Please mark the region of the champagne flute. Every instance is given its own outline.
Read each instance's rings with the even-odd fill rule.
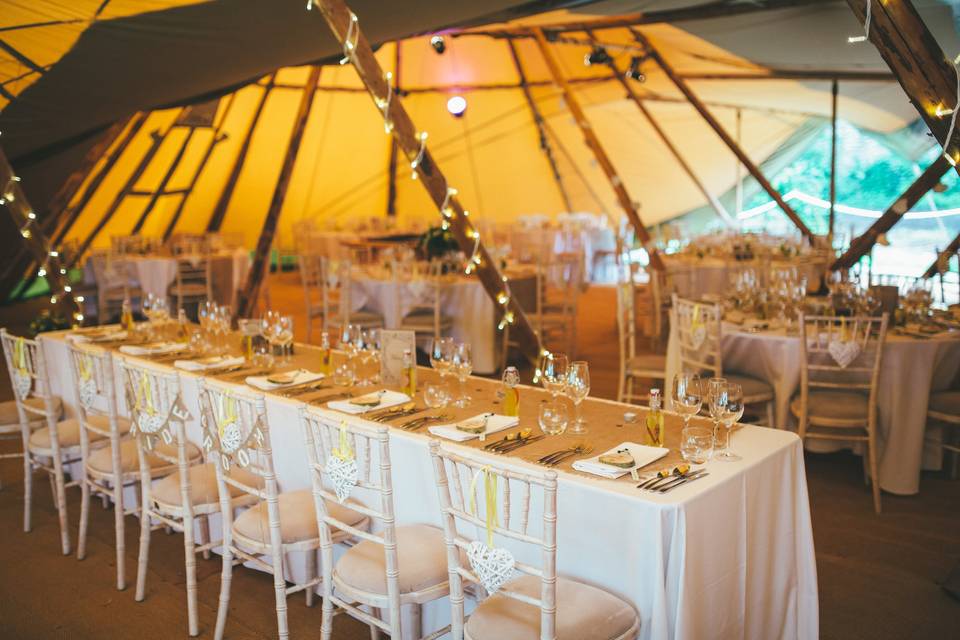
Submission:
[[[674,376],[672,387],[671,396],[673,404],[673,409],[683,417],[684,429],[688,428],[690,417],[698,413],[702,403],[702,394],[700,378],[697,374],[679,373]]]
[[[471,347],[469,343],[458,343],[455,347],[452,354],[451,365],[457,376],[459,383],[459,389],[458,398],[453,404],[458,407],[468,407],[471,398],[466,392],[466,382],[468,377],[472,371],[473,364],[472,360]]]
[[[730,440],[731,430],[734,424],[743,416],[744,410],[743,392],[741,386],[737,384],[728,383],[726,391],[726,401],[720,415],[720,419],[724,426],[724,430],[725,436],[722,448],[714,456],[717,460],[732,461],[740,460],[742,458],[730,449]]]
[[[566,385],[568,369],[568,359],[566,355],[558,353],[551,353],[546,356],[542,364],[542,383],[544,388],[551,393],[552,397],[556,399],[559,393],[563,391]]]
[[[713,428],[715,435],[718,430],[723,409],[726,403],[727,391],[727,379],[719,377],[714,377],[707,380],[706,397],[707,406],[710,416],[713,421]]]
[[[569,433],[581,435],[587,432],[582,412],[582,402],[589,395],[590,387],[590,379],[588,363],[584,361],[576,361],[570,364],[567,374],[564,390],[575,406],[575,420],[573,426],[569,429]]]

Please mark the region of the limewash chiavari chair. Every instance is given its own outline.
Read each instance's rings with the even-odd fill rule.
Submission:
[[[176,257],[176,275],[174,283],[169,287],[169,294],[176,299],[176,306],[178,310],[184,308],[184,304],[198,304],[206,300],[213,300],[212,277],[212,263],[209,254],[198,253],[200,254],[183,255]]]
[[[713,377],[721,377],[742,387],[745,405],[765,405],[767,426],[775,427],[774,410],[775,393],[773,387],[765,381],[747,375],[724,370],[722,362],[722,312],[720,304],[702,303],[672,295],[673,316],[677,323],[676,334],[679,344],[681,371],[700,373],[708,373]]]
[[[351,420],[327,417],[304,407],[300,412],[312,473],[313,492],[321,537],[321,559],[323,590],[322,640],[331,639],[335,607],[370,625],[373,636],[381,629],[397,640],[403,637],[401,623],[401,607],[408,607],[414,638],[421,639],[420,608],[422,604],[444,597],[449,592],[442,530],[428,525],[395,526],[388,428]],[[349,481],[339,484],[332,476],[340,477],[340,464],[351,460],[356,466],[356,488],[379,498],[379,507],[366,507],[351,502],[350,507],[380,525],[380,533],[370,533],[342,520],[329,506],[339,504],[338,488],[345,494],[354,487]],[[345,536],[359,537],[363,541],[352,547],[334,564],[333,545]],[[362,610],[361,606],[388,612],[386,620]],[[433,638],[445,634],[445,629],[427,637]],[[336,459],[334,470],[329,465]]]
[[[231,386],[201,378],[200,389],[204,446],[214,460],[219,491],[223,533],[221,586],[215,634],[217,640],[223,637],[228,613],[233,566],[247,562],[273,575],[279,638],[285,639],[289,636],[286,599],[290,594],[305,591],[307,605],[312,606],[315,590],[320,581],[316,565],[316,553],[321,544],[311,489],[280,493],[274,465],[270,433],[263,394],[240,391]],[[306,581],[287,587],[284,571],[284,556],[291,552],[304,552],[307,560]],[[338,518],[358,529],[365,526],[366,516],[337,504],[330,508],[336,510]],[[239,500],[254,500],[255,505],[233,517]],[[259,556],[268,556],[268,562]]]
[[[344,326],[350,324],[358,325],[365,329],[384,327],[384,319],[382,315],[366,309],[352,310],[352,280],[354,263],[348,260],[335,261],[328,258],[322,258],[323,279],[324,287],[323,299],[324,311],[324,326],[325,330],[329,327],[339,330]]]
[[[505,638],[538,638],[542,640],[573,638],[580,640],[626,640],[635,638],[639,631],[639,617],[631,604],[599,588],[557,575],[557,474],[553,471],[516,471],[497,460],[471,452],[454,453],[433,439],[430,446],[445,536],[450,588],[451,618],[451,635],[454,640],[497,640]],[[540,553],[540,566],[516,559],[513,568],[521,576],[505,581],[497,591],[479,603],[467,620],[464,610],[464,582],[475,584],[478,592],[485,591],[479,578],[463,560],[474,541],[462,534],[464,527],[506,539],[531,558]],[[484,500],[485,486],[495,489],[495,497]],[[531,505],[540,505],[542,509],[538,525]],[[480,512],[492,507],[497,512],[495,517]],[[475,481],[488,473],[494,482]]]
[[[886,313],[881,317],[857,317],[843,318],[820,316],[808,316],[801,314],[799,320],[803,352],[800,393],[791,400],[790,410],[798,418],[798,434],[802,440],[815,439],[866,443],[868,453],[864,458],[864,479],[871,484],[875,512],[881,513],[881,500],[877,466],[877,388],[888,319]],[[846,366],[841,366],[831,353],[831,344],[838,343],[857,346],[858,352]]]
[[[119,415],[117,402],[113,360],[110,352],[98,347],[70,343],[69,358],[73,379],[77,416],[80,428],[81,470],[80,484],[82,493],[77,555],[78,559],[85,559],[91,493],[100,495],[105,499],[113,498],[115,514],[115,538],[117,581],[117,589],[122,591],[126,587],[124,516],[138,513],[137,507],[127,510],[124,504],[123,493],[125,485],[136,481],[133,473],[124,474],[121,457],[122,440],[130,431],[131,421]],[[92,451],[91,444],[108,443]]]
[[[438,260],[432,260],[428,265],[427,273],[423,274],[424,279],[422,283],[427,289],[428,295],[416,305],[402,318],[400,328],[413,331],[417,334],[438,338],[453,327],[453,318],[442,313],[440,308],[441,302],[442,263]]]
[[[326,329],[328,307],[329,308],[328,292],[323,279],[323,260],[321,256],[302,253],[298,257],[299,263],[298,268],[304,295],[305,308],[307,320],[307,342],[311,344],[314,320],[320,318],[322,330]]]
[[[13,336],[0,327],[0,337],[14,393],[23,448],[25,492],[24,499],[24,532],[30,532],[31,526],[33,471],[39,469],[45,471],[49,476],[59,519],[63,555],[70,554],[70,540],[67,521],[66,488],[77,485],[77,482],[66,483],[63,466],[76,460],[80,450],[79,426],[76,420],[60,420],[62,407],[60,398],[52,394],[43,349],[39,341]],[[39,421],[46,425],[34,429]]]
[[[948,428],[951,433],[941,443],[939,439],[928,438],[925,440],[941,445],[943,449],[949,451],[954,456],[953,463],[953,472],[955,477],[957,460],[960,455],[960,445],[955,437],[960,433],[960,390],[944,390],[931,393],[928,403],[927,418],[936,424]]]
[[[194,519],[211,500],[215,508],[217,495],[205,496],[191,485],[202,457],[199,447],[188,440],[185,431],[185,421],[190,417],[182,402],[180,378],[177,373],[153,368],[124,357],[120,362],[137,453],[140,479],[140,533],[135,601],[144,601],[151,532],[160,528],[168,528],[184,534],[185,565],[189,634],[194,637],[199,633],[197,607],[196,554],[219,545],[210,541],[201,545],[195,544]],[[155,469],[164,465],[172,473],[154,485]]]
[[[577,342],[577,316],[580,292],[583,285],[583,254],[575,252],[569,253],[549,254],[539,263],[536,283],[537,289],[537,300],[536,323],[542,340],[547,343],[552,336],[563,342],[565,350],[571,357],[575,355]]]
[[[6,440],[10,441],[17,440],[22,440],[22,431],[19,411],[16,399],[0,402],[0,441]],[[46,423],[45,416],[28,412],[27,420],[28,430],[32,431],[43,427]],[[26,450],[26,444],[22,444],[21,452],[0,453],[0,459],[6,459],[23,458]],[[36,409],[42,411],[44,407],[44,400],[40,397],[29,397],[25,402],[31,405]],[[58,418],[61,414],[60,398],[56,398],[55,405],[55,412]]]
[[[619,355],[618,402],[630,403],[647,398],[646,394],[635,393],[634,383],[640,379],[665,380],[666,356],[656,353],[638,354],[636,346],[636,290],[632,281],[617,284],[617,312]]]

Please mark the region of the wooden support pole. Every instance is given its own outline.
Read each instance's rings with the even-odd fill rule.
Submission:
[[[829,195],[830,204],[828,230],[828,237],[832,247],[832,240],[834,235],[835,221],[836,185],[837,141],[838,88],[838,81],[834,79],[831,86],[831,157],[830,172]]]
[[[446,224],[461,248],[471,259],[472,267],[488,294],[502,311],[501,325],[510,325],[511,336],[515,337],[523,352],[531,361],[538,362],[541,354],[540,339],[533,330],[517,300],[510,295],[509,281],[500,272],[483,245],[479,235],[445,177],[434,160],[423,134],[419,135],[402,102],[396,95],[386,103],[387,87],[383,71],[355,16],[342,0],[313,0],[310,6],[316,6],[339,42],[349,41],[350,47],[344,46],[361,79],[388,123],[392,124],[392,131],[405,155],[414,163],[418,178],[443,216]]]
[[[645,36],[638,31],[631,29],[632,34],[637,41],[644,45],[652,58],[699,113],[725,144],[738,158],[747,170],[784,212],[812,245],[814,235],[793,209],[786,202],[781,195],[772,185],[763,174],[757,165],[752,161],[723,127],[710,112],[702,101],[695,95],[686,82],[679,77],[671,66]]]
[[[234,311],[234,319],[248,316],[254,311],[259,292],[265,273],[269,267],[270,255],[282,208],[293,173],[296,160],[316,92],[315,87],[319,83],[321,67],[316,65],[311,68],[308,80],[303,91],[285,156],[277,182],[256,248],[253,261],[243,288],[238,294],[237,307]]]
[[[29,217],[34,211],[30,205],[20,182],[4,151],[0,147],[0,199],[15,227],[19,228],[22,239],[38,264],[46,265],[46,276],[52,296],[51,302],[60,311],[73,321],[82,321],[82,315],[69,289],[69,282],[66,269],[63,265],[58,252],[52,250],[37,219]]]
[[[849,269],[862,257],[868,253],[876,242],[879,235],[888,231],[936,184],[950,168],[948,161],[941,155],[929,166],[863,234],[852,240],[849,249],[830,265],[830,270]]]
[[[571,88],[564,78],[562,72],[549,47],[548,43],[542,31],[534,27],[535,39],[553,78],[563,94],[567,105],[584,136],[586,144],[590,148],[609,181],[620,203],[640,240],[649,253],[651,267],[657,270],[663,270],[664,266],[661,257],[652,244],[650,235],[640,218],[633,201],[600,142]]]
[[[191,140],[197,128],[191,126],[187,130],[186,134],[173,160],[162,178],[160,183],[151,195],[145,208],[132,229],[131,234],[139,234],[149,215],[152,211],[160,197],[165,194],[166,187],[183,158]]]
[[[619,68],[615,60],[611,57],[607,64],[626,92],[628,97],[638,108],[660,139],[677,161],[681,167],[718,215],[728,226],[735,227],[736,223],[719,200],[709,190],[704,183],[700,180],[661,127],[628,80],[623,70]],[[593,32],[589,31],[587,33],[591,41],[596,42]]]
[[[943,256],[951,256],[958,253],[960,250],[960,234],[958,234],[949,244],[945,249],[937,254],[937,258],[931,266],[924,272],[923,277],[928,278],[932,277],[939,272],[938,268],[940,260]]]
[[[512,40],[508,40],[507,43],[519,80],[520,87],[523,93],[538,131],[540,146],[546,157],[562,200],[567,211],[573,211],[572,203],[568,193],[563,183],[559,168],[547,135],[547,124],[531,92],[527,77],[521,62],[516,46]]]
[[[949,115],[942,117],[937,115],[937,110],[960,108],[957,104],[957,72],[909,0],[889,0],[885,2],[871,1],[871,22],[868,37],[887,64],[936,139],[951,157],[955,166],[958,157],[957,138],[960,134],[960,126],[954,131],[952,141],[946,139],[951,119]],[[865,21],[866,0],[846,0],[861,24]]]
[[[398,142],[395,138],[391,137],[390,142],[390,152],[388,166],[388,189],[386,214],[391,217],[396,215],[396,208],[397,186],[396,182],[397,165],[399,150]],[[395,49],[393,79],[393,90],[396,95],[400,95],[401,67],[401,40],[395,42]]]
[[[267,83],[263,88],[263,92],[252,117],[250,124],[226,183],[209,221],[206,230],[208,232],[215,232],[219,231],[225,217],[227,209],[245,163],[255,129],[263,112],[268,96],[273,89],[276,77],[276,71],[270,75]]]

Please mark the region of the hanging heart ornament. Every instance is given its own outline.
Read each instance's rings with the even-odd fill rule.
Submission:
[[[222,449],[225,453],[230,454],[236,452],[243,442],[241,430],[235,421],[223,426],[220,436],[220,440]]]
[[[493,594],[512,576],[515,563],[515,558],[509,550],[501,548],[493,548],[480,541],[472,541],[467,550],[467,556],[473,571],[488,593]]]
[[[326,462],[326,472],[333,487],[338,500],[343,503],[350,494],[353,488],[357,484],[359,472],[355,457],[342,457],[335,455],[330,455]]]
[[[149,434],[154,434],[162,428],[166,421],[165,417],[155,413],[150,413],[143,411],[139,413],[138,420],[139,427],[142,433]]]
[[[92,406],[97,395],[97,385],[95,380],[91,377],[86,379],[81,379],[78,386],[80,404],[81,403],[86,409]]]
[[[706,327],[702,324],[691,327],[691,334],[690,334],[692,345],[695,350],[699,350],[705,342],[707,335]]]
[[[31,391],[33,382],[31,377],[27,371],[15,370],[13,378],[13,385],[18,397],[22,400],[27,398]]]
[[[861,351],[860,345],[855,341],[848,341],[834,340],[829,343],[828,348],[828,352],[837,364],[844,369],[857,359]]]

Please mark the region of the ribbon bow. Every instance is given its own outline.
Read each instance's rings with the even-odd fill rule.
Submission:
[[[493,548],[493,534],[494,530],[499,524],[497,506],[498,476],[490,471],[490,466],[486,465],[477,471],[474,475],[471,483],[470,492],[470,509],[472,514],[476,516],[476,486],[482,473],[484,476],[484,487],[486,510],[485,518],[486,522],[487,546]]]
[[[78,372],[82,381],[87,381],[91,379],[92,375],[92,363],[89,355],[83,354],[78,359]]]
[[[156,410],[154,406],[151,387],[146,372],[141,371],[140,384],[140,395],[146,405],[145,409],[140,403],[140,398],[138,398],[135,408],[139,411],[144,411],[151,416],[156,414]]]
[[[26,349],[24,339],[21,337],[16,340],[14,347],[15,354],[14,355],[15,366],[20,373],[27,374],[27,366]]]
[[[237,403],[236,398],[224,394],[220,396],[219,416],[217,422],[218,433],[222,440],[225,430],[229,425],[236,423],[237,419]]]
[[[339,459],[345,461],[354,459],[354,454],[347,437],[346,421],[341,420],[339,428],[339,446],[331,450],[332,455]]]

